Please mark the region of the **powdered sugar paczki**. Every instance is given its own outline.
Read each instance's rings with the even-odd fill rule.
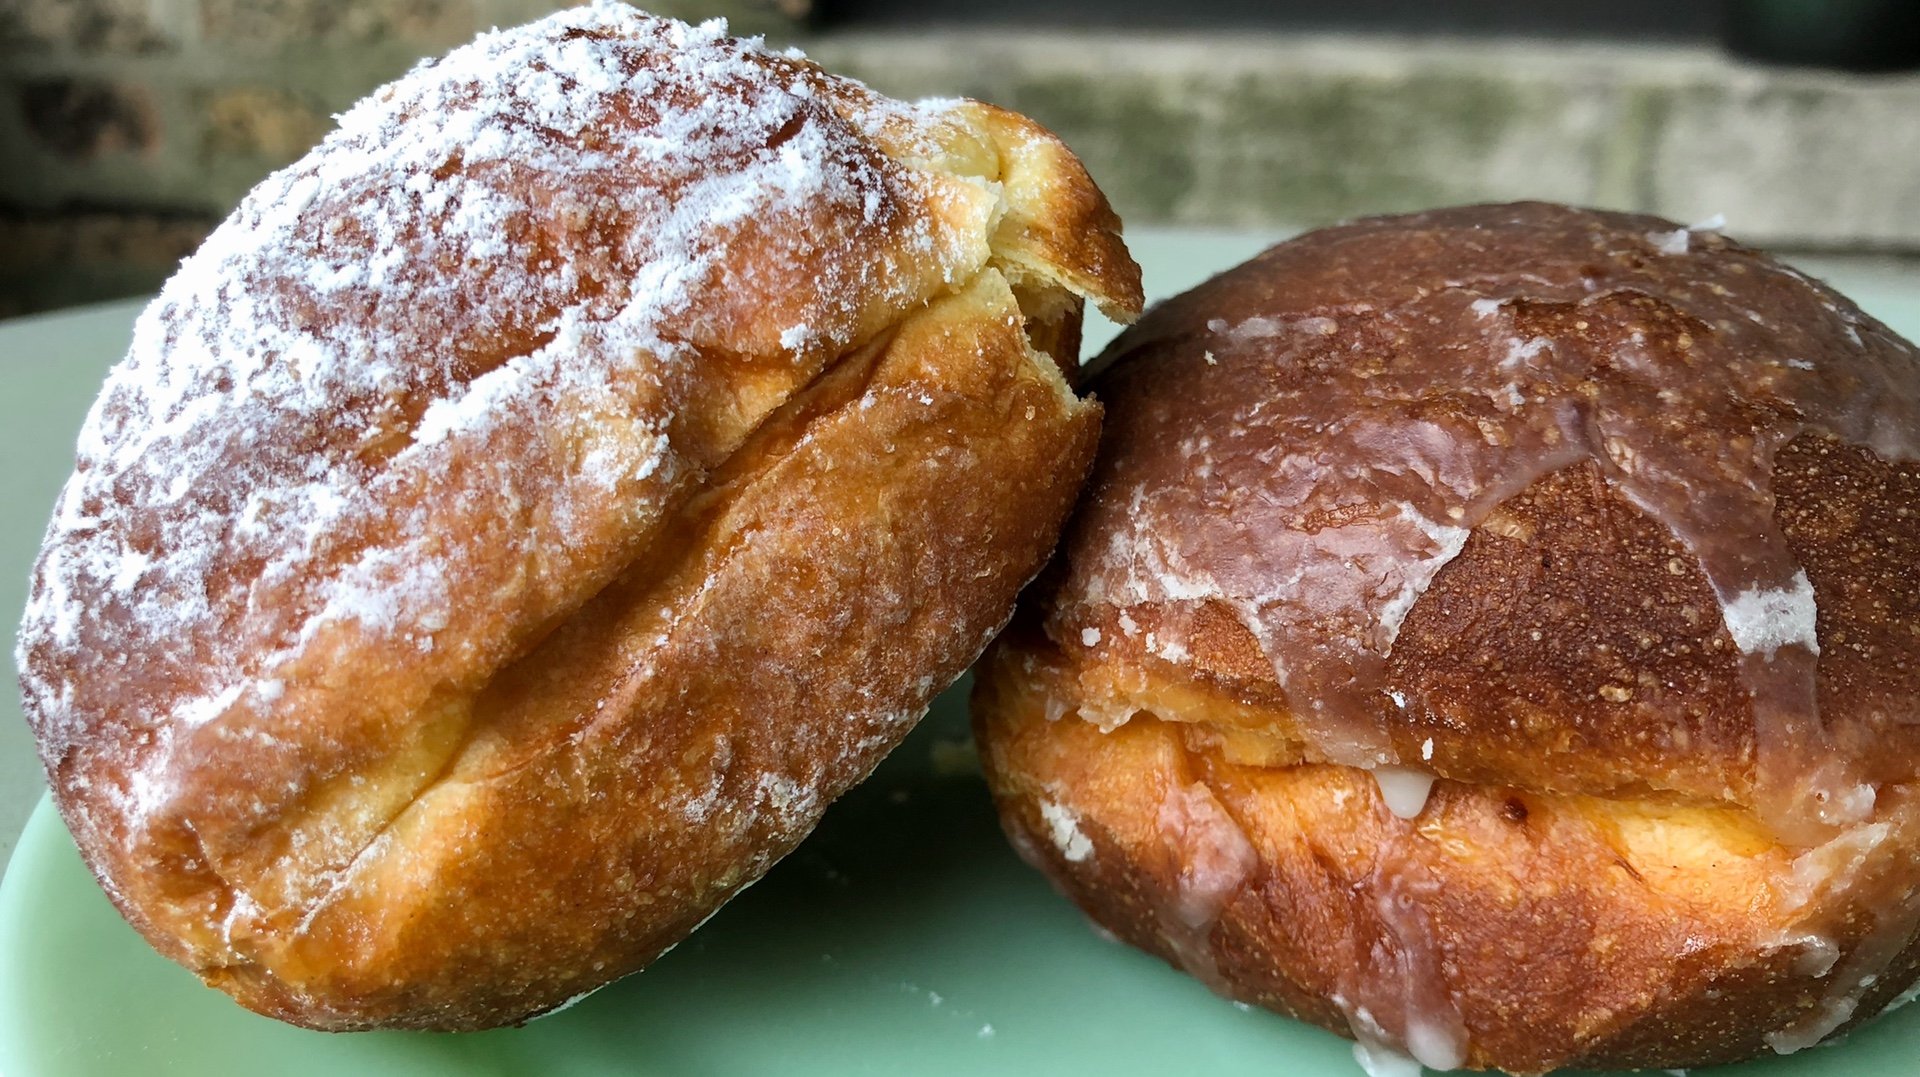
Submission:
[[[990,202],[880,154],[874,137],[908,138],[945,106],[898,106],[796,59],[726,37],[723,23],[689,27],[606,1],[483,38],[413,72],[352,109],[314,153],[265,181],[181,268],[138,322],[129,355],[111,374],[80,436],[78,465],[50,526],[18,646],[23,687],[49,771],[102,783],[120,818],[91,820],[89,804],[68,813],[77,831],[124,835],[174,796],[176,762],[247,750],[285,764],[286,790],[254,790],[222,810],[269,819],[280,802],[350,769],[350,758],[273,736],[320,720],[411,737],[392,709],[460,690],[632,561],[670,511],[781,397],[877,330],[901,307],[970,275],[983,264]],[[347,650],[417,693],[360,692],[326,671]],[[766,391],[743,399],[711,372],[715,353],[767,365]],[[357,709],[361,695],[388,697],[384,710]],[[183,756],[184,739],[217,728]]]

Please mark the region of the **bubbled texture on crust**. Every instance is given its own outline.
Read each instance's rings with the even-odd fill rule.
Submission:
[[[1531,649],[1510,664],[1587,691],[1539,700],[1553,729],[1576,724],[1612,757],[1592,764],[1597,784],[1655,782],[1616,730],[1667,722],[1746,727],[1680,749],[1705,769],[1728,773],[1726,796],[1744,804],[1815,780],[1837,800],[1827,824],[1851,823],[1838,803],[1858,790],[1838,775],[1809,775],[1810,764],[1864,754],[1851,738],[1864,711],[1822,715],[1813,700],[1820,675],[1879,685],[1866,652],[1815,653],[1815,614],[1881,617],[1858,605],[1820,611],[1808,578],[1858,553],[1844,536],[1818,542],[1803,513],[1775,512],[1777,458],[1811,469],[1802,487],[1878,482],[1899,505],[1920,480],[1920,353],[1838,295],[1715,233],[1675,235],[1660,219],[1523,205],[1469,208],[1357,223],[1302,236],[1157,308],[1111,347],[1096,386],[1115,419],[1072,533],[1051,634],[1061,639],[1131,606],[1150,607],[1162,623],[1150,637],[1109,632],[1108,643],[1183,665],[1198,626],[1214,641],[1239,633],[1259,656],[1241,670],[1292,697],[1307,747],[1325,759],[1361,766],[1404,761],[1391,736],[1410,721],[1458,731],[1420,679],[1400,655],[1453,647],[1458,623],[1419,618],[1436,578],[1479,532],[1479,557],[1527,528],[1500,508],[1541,482],[1567,489],[1604,479],[1590,516],[1620,554],[1563,571],[1608,574],[1622,587],[1675,605],[1678,619],[1626,654],[1555,624],[1540,641],[1501,639],[1488,658]],[[1631,667],[1640,657],[1735,675],[1738,691],[1642,689]],[[1505,594],[1485,605],[1494,631],[1540,627],[1505,618]],[[1865,542],[1912,542],[1888,517]],[[1892,598],[1914,609],[1913,584],[1891,573]],[[1675,792],[1715,795],[1677,774]],[[1565,781],[1552,766],[1538,780]]]
[[[1920,905],[1914,824],[1920,599],[1920,352],[1829,290],[1728,239],[1648,218],[1520,204],[1363,221],[1302,236],[1159,307],[1111,347],[1092,386],[1109,408],[1101,455],[1056,564],[982,677],[976,714],[1002,818],[1052,878],[1110,927],[1232,994],[1436,1060],[1533,1072],[1565,1065],[1692,1065],[1805,1046],[1872,1014],[1912,979]],[[1362,769],[1388,766],[1439,777],[1426,812],[1399,820]],[[1061,819],[1078,819],[1078,858],[1060,852]],[[1203,827],[1185,805],[1213,798]],[[1512,803],[1525,825],[1496,825]]]
[[[1769,1052],[1782,1030],[1835,1034],[1878,1014],[1920,975],[1920,941],[1911,933],[1920,808],[1910,786],[1889,792],[1873,842],[1801,863],[1835,877],[1806,896],[1796,885],[1796,859],[1738,811],[1640,801],[1544,796],[1511,786],[1441,781],[1417,820],[1397,818],[1365,771],[1327,764],[1280,766],[1239,762],[1210,734],[1204,712],[1161,706],[1106,734],[1069,708],[1056,719],[1063,687],[1025,663],[1049,649],[1012,631],[991,649],[974,697],[984,762],[1006,829],[1022,855],[1099,924],[1235,999],[1403,1050],[1409,1018],[1427,1023],[1427,1041],[1460,1054],[1434,1063],[1529,1074],[1558,1069],[1674,1068],[1731,1062]],[[1169,807],[1202,797],[1220,805],[1216,825],[1195,827]],[[1871,950],[1875,979],[1862,989],[1849,955]],[[1210,852],[1244,843],[1254,851],[1237,861]],[[1225,890],[1217,905],[1196,904],[1195,895]]]
[[[1085,467],[1098,416],[1029,345],[1001,234],[1017,208],[1028,247],[1068,235],[1098,257],[1018,268],[1073,321],[1079,296],[1137,312],[1139,283],[1110,210],[1076,161],[1035,125],[970,101],[903,106],[791,56],[603,2],[481,39],[375,93],[308,157],[264,182],[161,292],[94,407],[37,567],[18,652],[26,704],[62,815],[116,904],[157,947],[260,1011],[315,1027],[477,1027],[519,1020],[645,964],[798,841],[830,799],[869,769],[982,646],[1047,550]],[[1009,160],[1051,148],[1049,171],[1013,204]]]

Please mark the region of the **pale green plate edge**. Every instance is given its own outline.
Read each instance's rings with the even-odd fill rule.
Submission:
[[[1357,1074],[1345,1041],[1293,1021],[1228,1005],[1153,959],[1100,939],[1004,847],[978,779],[934,764],[964,758],[964,702],[956,690],[870,782],[842,801],[800,851],[654,968],[526,1028],[465,1035],[383,1033],[342,1036],[305,1032],[247,1013],[152,952],[114,912],[81,864],[54,811],[43,801],[24,832],[0,886],[0,1076],[85,1077],[97,1074],[402,1074],[1078,1073]],[[1920,1072],[1920,1006],[1867,1028],[1841,1046],[1711,1071],[1731,1077],[1892,1077]],[[1133,238],[1153,295],[1168,295],[1259,249],[1267,238],[1148,231]],[[1920,335],[1920,302],[1904,279],[1861,279],[1815,265],[1869,309],[1910,336]],[[1112,329],[1093,326],[1090,347]]]

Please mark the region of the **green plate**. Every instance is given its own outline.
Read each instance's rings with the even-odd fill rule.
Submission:
[[[1231,1005],[1156,960],[1104,939],[1011,853],[999,833],[967,745],[963,685],[943,696],[927,720],[869,781],[838,802],[802,848],[655,966],[525,1028],[470,1034],[380,1033],[333,1035],[301,1031],[246,1012],[151,951],[118,917],[90,877],[48,803],[35,810],[0,884],[0,1074],[13,1077],[149,1074],[435,1074],[1237,1074],[1358,1075],[1346,1041],[1284,1018]],[[1741,1077],[1908,1077],[1920,1070],[1920,1004],[1860,1032],[1843,1045],[1711,1072]],[[1133,245],[1149,272],[1149,294],[1166,295],[1259,249],[1262,239],[1146,232]],[[1909,336],[1920,335],[1920,296],[1897,278],[1857,278],[1816,265]],[[11,421],[0,421],[0,461],[64,460],[72,426],[62,426],[57,450]],[[37,507],[0,534],[0,576],[20,578],[38,535]],[[54,395],[77,396],[110,359],[84,346]],[[0,409],[20,410],[18,372],[0,362]],[[0,722],[18,722],[10,694],[0,697]],[[123,326],[124,310],[99,315]]]

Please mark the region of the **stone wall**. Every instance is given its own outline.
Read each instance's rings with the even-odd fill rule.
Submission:
[[[566,5],[558,0],[0,0],[0,316],[152,290],[225,212],[267,172],[298,157],[330,128],[332,116],[425,56],[443,52],[490,26],[520,23]],[[723,14],[751,31],[792,36],[796,22],[768,0],[667,0],[652,7],[684,18]]]
[[[674,0],[650,6],[681,17],[729,16],[740,29],[802,44],[821,61],[899,95],[969,94],[1028,112],[1056,129],[1082,154],[1129,220],[1288,229],[1358,214],[1461,201],[1533,197],[1654,210],[1686,221],[1723,212],[1740,236],[1795,249],[1920,251],[1920,76],[1868,78],[1740,66],[1703,47],[1221,33],[1191,36],[978,30],[947,34],[807,31],[804,0]],[[0,0],[0,315],[149,290],[265,172],[298,156],[330,127],[330,117],[422,56],[441,52],[488,26],[518,23],[560,6],[550,0]]]

